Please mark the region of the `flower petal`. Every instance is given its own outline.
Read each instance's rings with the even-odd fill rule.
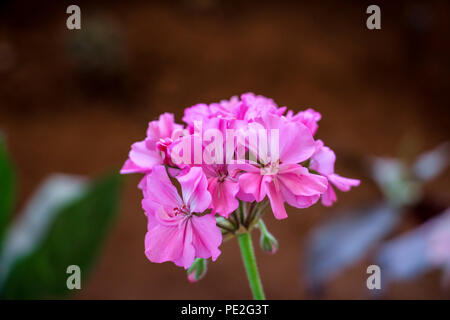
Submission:
[[[146,170],[151,170],[153,166],[163,163],[163,160],[158,150],[150,150],[148,147],[147,141],[143,141],[137,142],[132,145],[129,155],[130,160],[137,166]]]
[[[273,181],[269,182],[265,182],[268,197],[269,197],[270,202],[273,213],[276,219],[284,219],[288,217],[286,211],[284,204],[284,200],[282,196],[281,190],[275,186],[276,181]]]
[[[177,176],[177,179],[181,185],[182,189],[182,193],[183,199],[185,204],[189,206],[191,212],[202,212],[206,210],[209,206],[211,202],[211,195],[207,189],[208,185],[206,177],[203,171],[200,167],[192,167],[186,174]]]
[[[334,168],[336,157],[334,152],[329,148],[323,145],[323,143],[319,140],[317,144],[319,147],[314,154],[311,159],[309,167],[313,170],[325,175],[330,175],[334,173]]]
[[[354,186],[359,186],[360,182],[360,180],[347,178],[340,176],[336,174],[333,174],[329,176],[329,178],[330,182],[334,184],[339,190],[344,191],[348,191]]]
[[[217,226],[215,217],[211,214],[210,214],[199,217],[197,216],[192,216],[191,220],[193,232],[193,236],[192,240],[195,251],[195,257],[203,258],[206,259],[211,257],[214,262],[221,252],[218,248],[222,242],[222,234],[220,230]]]
[[[218,178],[210,178],[208,181],[208,189],[210,192],[212,197],[212,201],[211,205],[213,209],[213,212],[218,214],[228,219],[229,214],[238,208],[239,204],[238,200],[236,199],[236,195],[239,190],[239,183],[236,181],[232,181],[228,178],[219,183]]]
[[[165,167],[160,165],[154,167],[151,173],[147,175],[146,180],[146,186],[144,190],[144,199],[143,204],[144,210],[156,212],[156,209],[161,206],[168,209],[178,208],[182,205],[182,201],[175,187],[171,182],[167,174]]]
[[[145,173],[147,170],[136,165],[132,160],[128,159],[127,159],[120,171],[121,174],[140,173]]]
[[[240,175],[239,180],[239,184],[242,192],[247,194],[251,194],[255,197],[256,201],[260,202],[265,197],[266,193],[266,188],[263,184],[263,176],[259,173],[248,172],[250,173],[245,173]]]
[[[145,242],[145,251],[146,255],[150,261],[158,263],[169,261],[173,261],[176,265],[184,267],[186,269],[191,266],[195,258],[195,250],[192,244],[192,227],[189,223],[185,222],[178,226],[166,226],[159,224],[149,230],[146,235]]]
[[[280,137],[279,148],[280,160],[285,163],[299,163],[304,161],[308,159],[313,155],[315,148],[314,140],[311,133],[307,127],[300,123],[287,123],[280,129],[279,136]]]
[[[334,189],[330,183],[325,193],[323,194],[322,195],[321,201],[324,206],[332,206],[334,202],[338,201],[337,200],[337,197],[335,192]]]

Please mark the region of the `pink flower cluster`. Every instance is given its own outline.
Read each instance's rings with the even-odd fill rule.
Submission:
[[[175,123],[173,114],[164,113],[157,120],[150,122],[146,138],[133,144],[128,158],[120,173],[141,173],[145,175],[139,185],[143,193],[142,205],[148,219],[148,230],[145,241],[145,252],[151,262],[173,261],[177,265],[188,269],[196,258],[211,258],[215,260],[220,254],[219,247],[222,241],[222,232],[216,224],[216,215],[227,219],[239,206],[240,202],[254,202],[269,201],[275,218],[280,219],[287,218],[285,202],[297,208],[308,208],[320,199],[324,205],[331,206],[337,199],[333,186],[342,191],[348,191],[353,186],[359,185],[359,180],[344,178],[334,173],[335,153],[320,140],[314,140],[321,114],[311,109],[294,114],[285,107],[278,107],[273,100],[249,92],[238,97],[210,104],[197,104],[185,110],[183,119],[185,126]],[[217,152],[217,143],[225,150],[228,146],[225,139],[201,139],[207,130],[214,130],[228,137],[226,131],[232,129],[245,134],[243,139],[233,137],[232,154],[239,154],[249,157],[243,161],[223,161],[231,152]],[[220,161],[197,161],[194,151],[182,152],[193,161],[181,163],[175,159],[174,150],[185,142],[193,148],[197,144],[205,153],[213,143],[215,147],[211,157]],[[254,143],[248,137],[250,132],[260,132],[261,128],[270,134]],[[177,184],[181,190],[181,196],[177,190]],[[197,126],[200,122],[201,126],[200,133]],[[265,152],[259,150],[262,145]]]

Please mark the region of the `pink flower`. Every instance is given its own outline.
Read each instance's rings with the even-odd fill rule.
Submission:
[[[287,217],[285,202],[297,208],[307,208],[322,199],[323,205],[330,205],[337,199],[332,185],[343,191],[347,191],[353,186],[359,185],[359,180],[344,178],[334,173],[335,153],[313,138],[322,115],[311,108],[294,114],[285,107],[279,107],[272,99],[250,93],[209,104],[200,103],[185,109],[183,120],[186,126],[176,124],[172,114],[164,113],[155,121],[149,123],[146,138],[133,144],[127,160],[121,170],[123,174],[139,172],[145,174],[139,185],[143,195],[142,205],[147,217],[147,231],[145,239],[145,253],[150,261],[158,263],[170,261],[189,270],[189,279],[198,279],[206,259],[216,260],[220,253],[219,247],[222,241],[222,234],[229,236],[244,228],[251,229],[258,221],[269,203],[276,218],[283,219]],[[266,251],[272,252],[276,250],[277,243],[266,231],[261,243]],[[181,196],[174,184],[176,179],[181,190]],[[259,204],[246,204],[242,202],[263,202]],[[231,213],[239,211],[239,215],[230,217]]]
[[[220,254],[219,246],[222,241],[222,235],[220,230],[216,225],[216,221],[213,214],[200,215],[196,213],[203,213],[209,206],[211,202],[211,196],[207,189],[207,180],[200,167],[193,167],[184,175],[176,177],[181,186],[182,197],[180,197],[175,187],[171,182],[163,166],[155,166],[151,173],[147,175],[147,185],[152,187],[144,190],[144,198],[142,204],[148,218],[148,230],[145,240],[145,253],[150,261],[160,263],[168,261],[172,261],[178,266],[189,268],[197,257],[206,259],[211,257],[214,262]]]
[[[316,141],[316,150],[314,154],[311,159],[309,167],[327,178],[329,182],[328,187],[326,191],[322,196],[322,204],[326,206],[331,206],[337,199],[336,194],[332,186],[333,185],[342,191],[346,192],[350,190],[352,186],[357,186],[360,184],[360,180],[347,178],[338,175],[334,173],[334,168],[336,157],[334,152],[329,148],[325,146],[321,140]]]
[[[135,143],[131,146],[129,157],[126,161],[120,172],[123,174],[136,173],[149,173],[155,165],[158,165],[170,162],[170,159],[167,150],[174,140],[181,136],[183,128],[180,124],[175,124],[173,114],[165,113],[160,115],[159,120],[150,122],[148,127],[146,139]]]
[[[314,152],[315,148],[313,139],[310,131],[304,125],[294,122],[290,122],[272,114],[266,114],[263,118],[256,120],[260,123],[267,129],[279,129],[279,137],[283,137],[279,140],[279,155],[274,155],[269,152],[266,157],[259,152],[260,158],[258,163],[251,163],[238,166],[245,171],[239,178],[239,183],[243,194],[250,194],[259,202],[263,200],[267,194],[270,201],[273,212],[277,219],[285,219],[287,215],[284,205],[285,200],[291,205],[300,208],[308,207],[315,203],[321,194],[327,190],[327,179],[321,176],[309,173],[308,169],[298,164],[308,159]]]
[[[208,190],[212,196],[211,208],[213,209],[213,213],[216,213],[228,219],[229,214],[236,210],[239,205],[239,201],[235,198],[239,190],[239,183],[236,177],[236,170],[233,170],[231,165],[220,165],[207,165],[203,168],[208,181]]]

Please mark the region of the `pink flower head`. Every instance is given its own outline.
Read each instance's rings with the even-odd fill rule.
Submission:
[[[174,140],[181,136],[183,128],[181,125],[174,123],[174,114],[165,113],[160,116],[158,120],[150,122],[148,127],[146,139],[135,143],[131,146],[129,157],[126,161],[120,172],[123,174],[136,173],[149,173],[155,165],[165,164],[170,161],[167,150]]]
[[[308,169],[298,164],[311,157],[315,150],[314,143],[311,133],[302,123],[290,122],[274,114],[267,113],[264,117],[256,121],[266,129],[277,129],[281,138],[283,139],[279,139],[279,155],[275,155],[268,152],[267,156],[259,154],[259,162],[246,164],[240,166],[245,172],[239,178],[240,188],[243,193],[252,195],[258,202],[263,200],[267,194],[274,214],[277,219],[285,219],[287,215],[284,205],[285,200],[291,205],[300,208],[305,208],[310,206],[316,202],[321,194],[327,190],[327,179],[319,175],[309,173]],[[271,150],[270,146],[266,149]]]
[[[309,108],[296,114],[284,107],[280,107],[271,99],[250,93],[209,104],[200,103],[185,109],[183,119],[186,127],[175,123],[173,114],[164,113],[157,120],[149,123],[146,139],[133,144],[127,160],[120,173],[143,173],[144,177],[139,185],[143,195],[142,206],[147,217],[147,232],[145,238],[145,253],[150,261],[158,263],[170,261],[188,270],[189,280],[198,280],[202,270],[206,270],[205,259],[216,260],[221,253],[219,249],[223,235],[228,238],[245,229],[249,231],[257,224],[262,225],[260,219],[269,203],[277,220],[287,218],[285,203],[297,208],[307,208],[321,200],[324,205],[330,205],[337,199],[332,185],[343,191],[347,191],[353,186],[359,185],[359,180],[344,178],[334,173],[335,154],[320,141],[315,141],[313,137],[317,130],[321,114]],[[261,246],[268,252],[275,252],[278,244],[266,229],[262,234]],[[174,186],[176,180],[179,188]]]
[[[148,218],[148,230],[145,240],[145,253],[150,261],[159,263],[170,261],[186,269],[190,267],[196,258],[211,258],[214,262],[220,254],[219,246],[222,241],[222,235],[220,230],[216,225],[216,221],[213,214],[202,214],[211,204],[211,196],[207,189],[207,179],[200,167],[192,167],[186,174],[176,177],[181,186],[182,198],[178,193],[176,187],[171,183],[164,166],[155,166],[151,173],[147,175],[147,185],[153,186],[144,190],[144,197],[142,204]]]
[[[347,178],[338,175],[334,173],[334,168],[336,157],[334,152],[329,148],[325,146],[321,140],[316,141],[316,150],[310,161],[310,169],[314,170],[327,178],[329,182],[328,187],[326,191],[322,196],[322,204],[326,206],[331,206],[337,199],[336,194],[332,186],[333,185],[342,191],[346,192],[350,190],[352,186],[357,186],[360,184],[360,180]]]

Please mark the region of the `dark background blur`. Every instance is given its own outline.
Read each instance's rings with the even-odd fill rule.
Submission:
[[[367,180],[361,162],[369,155],[412,157],[449,139],[450,4],[445,1],[344,1],[314,2],[194,0],[173,1],[10,1],[0,0],[0,129],[4,133],[18,172],[19,188],[19,209],[45,176],[56,171],[95,177],[112,168],[119,168],[126,158],[131,143],[144,137],[148,122],[163,112],[173,112],[180,123],[184,108],[199,102],[208,103],[250,91],[273,98],[281,106],[286,105],[297,111],[311,106],[322,113],[318,134],[337,154],[337,173],[362,180],[361,186],[348,193],[338,193],[337,210],[363,204],[381,197],[375,185]],[[183,270],[170,263],[152,264],[144,256],[145,217],[140,207],[140,194],[136,187],[140,177],[132,176],[127,179],[120,215],[89,280],[75,297],[82,299],[247,299],[250,295],[236,240],[223,243],[221,257],[210,266],[207,276],[198,283],[190,285]],[[337,211],[317,205],[307,210],[289,210],[289,219],[284,221],[266,218],[267,226],[279,240],[280,248],[276,255],[270,256],[257,249],[257,257],[267,297],[274,299],[310,299],[305,289],[302,267],[304,240],[306,232]],[[367,298],[366,269],[371,261],[367,258],[340,275],[326,287],[324,299]],[[394,284],[384,298],[450,298],[449,294],[440,287],[440,275],[437,271],[412,281]],[[449,170],[428,186],[426,192],[448,206]],[[66,7],[74,3],[81,7],[81,31],[66,29]],[[366,29],[366,7],[377,3],[381,8],[381,30]],[[412,215],[403,221],[397,233],[410,229],[422,221]]]

